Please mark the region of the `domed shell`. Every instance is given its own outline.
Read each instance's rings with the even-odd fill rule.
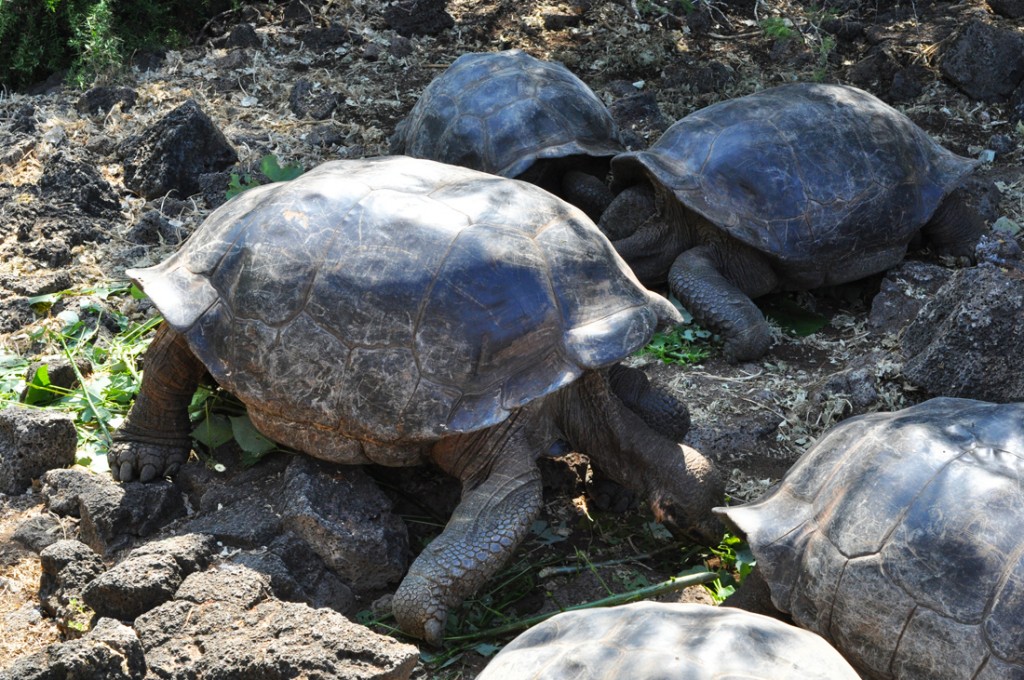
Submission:
[[[995,404],[964,399],[938,398],[907,409],[852,418],[835,427],[806,452],[774,491],[756,503],[723,510],[726,517],[746,535],[778,609],[790,613],[795,622],[828,638],[853,664],[873,678],[986,679],[1024,677],[1024,471],[1024,404]]]
[[[611,162],[615,185],[625,185],[643,175],[730,235],[773,258],[784,272],[821,272],[844,264],[850,257],[880,262],[879,271],[899,261],[911,239],[930,218],[944,197],[977,163],[947,151],[904,115],[868,93],[850,86],[802,83],[781,86],[711,105],[679,120],[648,150],[620,155]]]
[[[449,433],[474,431],[502,421],[511,411],[574,380],[584,370],[613,364],[645,344],[661,319],[679,319],[671,304],[643,288],[597,229],[580,211],[530,184],[422,160],[390,157],[325,163],[294,180],[251,189],[216,210],[176,254],[156,267],[129,271],[174,329],[182,333],[216,381],[261,414],[259,419],[376,442],[401,443],[430,441]]]
[[[578,155],[607,159],[624,150],[619,140],[617,127],[605,106],[588,86],[560,63],[539,60],[519,50],[509,50],[504,52],[464,54],[428,85],[407,117],[398,126],[391,143],[391,152],[463,166],[511,178],[518,177],[540,159],[561,158]]]
[[[768,617],[736,609],[695,604],[640,602],[621,606],[564,612],[528,630],[509,643],[478,676],[478,680],[645,680],[717,680],[727,678],[774,680],[855,680],[859,677],[844,659],[819,636]]]

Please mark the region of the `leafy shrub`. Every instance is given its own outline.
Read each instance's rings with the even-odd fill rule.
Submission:
[[[70,81],[81,87],[126,62],[134,51],[149,48],[182,46],[212,16],[240,5],[242,0],[0,0],[0,86],[17,90],[44,79],[54,72],[68,69]]]

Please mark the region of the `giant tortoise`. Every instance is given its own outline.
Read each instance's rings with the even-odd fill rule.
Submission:
[[[316,457],[343,464],[415,465],[429,460],[464,483],[462,498],[445,530],[416,559],[393,599],[395,614],[403,630],[437,644],[442,639],[447,613],[501,566],[527,532],[541,505],[541,482],[535,459],[566,444],[590,456],[596,468],[648,499],[657,518],[684,535],[712,541],[719,525],[711,511],[723,489],[709,460],[653,430],[610,391],[607,368],[645,344],[659,324],[679,319],[669,302],[643,288],[596,227],[581,211],[531,184],[424,160],[385,157],[326,163],[292,181],[251,189],[216,210],[176,254],[155,267],[127,272],[151,298],[166,321],[147,350],[141,391],[109,454],[110,470],[122,481],[173,474],[190,453],[188,403],[204,373],[245,402],[251,420],[267,437]]]
[[[747,537],[775,607],[791,616],[796,623],[826,637],[867,677],[940,680],[1024,678],[1024,432],[1024,404],[997,404],[956,398],[937,398],[909,408],[851,418],[830,430],[806,452],[773,492],[752,504],[724,509],[725,517]]]
[[[776,290],[800,290],[847,282],[880,272],[901,261],[911,240],[921,232],[938,252],[969,256],[981,232],[980,219],[951,191],[977,164],[943,148],[908,118],[868,93],[846,85],[790,84],[714,104],[675,122],[649,150],[621,154],[612,161],[613,189],[620,192],[599,223],[646,286],[665,283],[701,324],[723,336],[726,356],[734,361],[760,358],[770,345],[769,327],[751,299]]]
[[[621,606],[563,612],[519,635],[491,661],[476,680],[715,680],[729,678],[772,680],[858,680],[859,676],[837,651],[817,635],[766,616],[734,609],[697,604],[666,603],[645,601]]]
[[[613,117],[594,92],[562,64],[538,59],[518,49],[499,52],[463,54],[427,86],[406,118],[399,123],[390,141],[392,153],[440,161],[534,183],[574,203],[596,220],[612,198],[605,182],[610,159],[624,150]]]

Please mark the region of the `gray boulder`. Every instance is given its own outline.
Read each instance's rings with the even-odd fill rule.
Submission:
[[[951,270],[938,265],[908,260],[888,271],[882,281],[879,292],[873,299],[868,320],[870,329],[879,334],[898,333],[915,318],[925,304],[952,275]]]
[[[147,484],[132,483],[118,484],[108,477],[94,474],[83,468],[72,468],[64,470],[51,470],[43,476],[42,494],[49,509],[57,515],[80,517],[80,539],[98,552],[104,554],[128,547],[139,538],[151,535],[174,519],[186,514],[181,492],[172,483],[164,481]]]
[[[146,666],[140,641],[131,629],[112,619],[100,619],[96,626],[82,638],[50,645],[42,651],[18,660],[4,672],[0,672],[1,680],[141,680],[146,675]]]
[[[105,566],[99,556],[85,544],[75,540],[66,539],[55,542],[39,554],[42,572],[39,589],[40,604],[44,613],[56,619],[59,628],[66,634],[74,636],[83,626],[88,624],[92,614],[83,608],[82,592],[88,584],[105,570]]]
[[[180,199],[200,192],[199,175],[224,170],[238,161],[237,153],[207,114],[203,112],[195,101],[189,99],[140,134],[124,141],[120,148],[124,169],[124,185],[147,199],[160,197],[174,190]]]
[[[285,472],[280,510],[283,527],[306,541],[331,569],[356,589],[369,589],[386,586],[399,580],[406,570],[408,550],[406,528],[400,518],[391,513],[391,502],[361,468],[353,466],[340,467],[302,456],[295,459]]]
[[[964,29],[953,41],[943,56],[940,66],[943,75],[950,80],[962,91],[973,99],[989,102],[1004,102],[1024,79],[1024,35],[1010,29],[997,27],[978,18],[968,23]]]
[[[77,437],[72,418],[66,414],[17,406],[0,410],[0,494],[18,495],[24,492],[31,486],[32,480],[38,478],[49,470],[66,467],[74,463],[77,444]]]
[[[282,602],[270,596],[267,577],[242,566],[230,566],[194,574],[185,579],[175,599],[139,616],[134,625],[143,646],[151,676],[171,680],[212,677],[272,680],[308,677],[397,680],[409,677],[419,656],[418,648],[377,634],[329,609],[314,609],[303,604]]]
[[[1024,373],[1020,369],[1020,357],[1024,355],[1024,271],[986,264],[956,271],[951,278],[922,309],[919,315],[907,328],[902,338],[902,348],[905,360],[904,375],[908,381],[934,396],[961,397],[1003,403],[1024,401]]]
[[[133,550],[128,557],[89,583],[82,591],[83,601],[99,615],[129,621],[157,606],[172,599],[184,579],[190,574],[207,567],[212,559],[215,547],[213,539],[208,536],[190,534],[152,542]]]

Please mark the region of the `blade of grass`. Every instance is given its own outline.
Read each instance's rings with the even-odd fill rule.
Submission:
[[[544,613],[515,621],[493,628],[463,635],[445,637],[445,642],[468,642],[516,632],[536,625],[564,611],[572,611],[625,604],[684,589],[688,587],[712,582],[720,576],[714,572],[709,571],[675,577],[650,586],[565,608],[560,611]]]

